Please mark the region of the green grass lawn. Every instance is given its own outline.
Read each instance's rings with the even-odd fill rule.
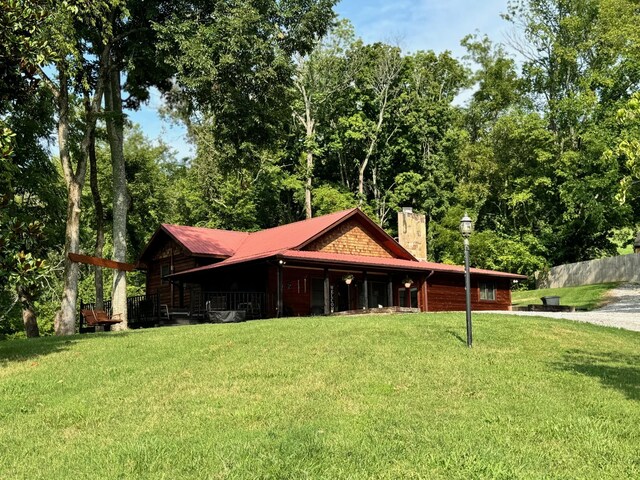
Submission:
[[[556,320],[495,315],[474,315],[474,349],[465,347],[464,314],[415,314],[409,315],[285,319],[237,324],[189,326],[106,334],[0,342],[0,479],[230,478],[423,479],[531,478],[640,479],[640,337],[638,333]]]
[[[603,284],[589,285],[574,287],[555,288],[512,292],[512,303],[517,305],[542,304],[541,297],[546,296],[559,296],[561,305],[567,305],[582,309],[591,310],[604,304],[607,292],[620,284],[618,283],[605,283]]]

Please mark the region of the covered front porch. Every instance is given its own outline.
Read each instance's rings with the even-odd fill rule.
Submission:
[[[328,315],[339,312],[350,312],[397,307],[420,311],[426,311],[426,280],[428,272],[416,269],[412,270],[369,265],[365,266],[329,264],[302,259],[273,257],[235,265],[214,265],[168,276],[171,282],[179,282],[184,290],[189,291],[191,315],[206,315],[206,311],[227,310],[247,310],[247,318],[265,318]]]

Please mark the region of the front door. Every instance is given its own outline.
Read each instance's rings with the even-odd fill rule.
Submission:
[[[311,278],[311,315],[323,315],[324,313],[325,300],[324,297],[324,279],[320,278]]]

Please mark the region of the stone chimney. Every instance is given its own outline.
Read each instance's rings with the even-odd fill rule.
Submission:
[[[399,243],[407,250],[418,259],[425,261],[427,260],[426,221],[425,215],[414,213],[411,207],[403,207],[402,211],[398,212],[398,233]]]

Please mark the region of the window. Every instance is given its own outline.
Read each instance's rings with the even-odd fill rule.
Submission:
[[[496,299],[496,290],[495,283],[485,282],[480,282],[480,300],[495,301]]]
[[[165,277],[171,273],[171,270],[170,265],[162,265],[161,268],[161,285],[165,285],[169,284],[169,280],[165,278]]]
[[[385,282],[369,281],[368,284],[368,296],[369,308],[377,308],[381,306],[385,307],[388,306],[388,286]]]
[[[419,307],[418,302],[418,288],[410,288],[410,304],[407,303],[407,295],[405,287],[398,288],[399,304],[400,307],[408,307],[417,308]]]

